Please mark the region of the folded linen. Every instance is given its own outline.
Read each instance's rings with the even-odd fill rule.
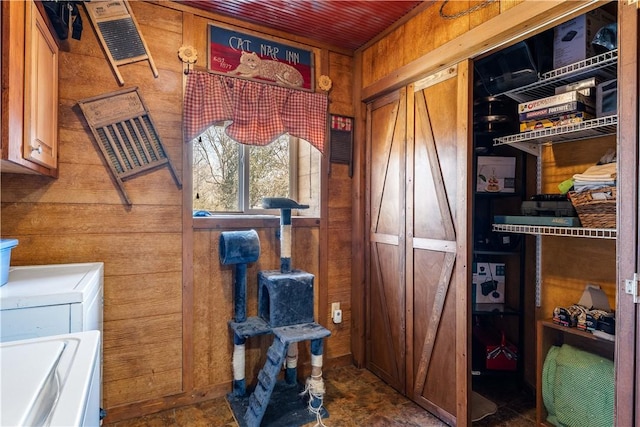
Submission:
[[[614,182],[589,182],[591,183],[583,182],[574,182],[574,191],[578,193],[581,192],[591,190],[595,190],[608,187],[615,186],[617,182],[613,181]]]
[[[600,165],[596,165],[589,167],[586,171],[581,174],[576,174],[572,176],[575,181],[606,181],[615,180],[617,177],[617,162]]]

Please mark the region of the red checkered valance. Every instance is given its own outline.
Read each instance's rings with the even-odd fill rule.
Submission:
[[[184,102],[184,124],[186,141],[191,141],[211,126],[226,121],[232,122],[226,129],[227,136],[240,143],[250,145],[266,145],[285,133],[306,140],[323,153],[326,133],[328,97],[324,94],[308,92],[198,71],[191,71],[187,79]]]

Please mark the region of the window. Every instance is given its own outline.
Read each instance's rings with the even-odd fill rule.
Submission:
[[[306,216],[319,216],[319,205],[320,193],[319,189],[320,153],[305,141],[285,134],[267,146],[252,146],[240,144],[228,137],[224,131],[224,125],[210,127],[201,136],[193,140],[193,212],[200,211],[222,214],[279,214],[275,212],[263,210],[261,200],[265,197],[282,197],[291,198],[301,204],[307,204],[311,207],[294,214]]]

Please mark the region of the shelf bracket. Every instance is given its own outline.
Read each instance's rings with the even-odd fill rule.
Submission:
[[[510,144],[511,145],[519,149],[524,152],[531,154],[537,157],[540,157],[541,149],[541,145],[539,144],[523,142],[515,142]]]
[[[640,281],[640,277],[638,273],[634,273],[633,278],[625,280],[625,292],[633,296],[633,302],[637,304],[640,303],[640,296],[638,293]]]

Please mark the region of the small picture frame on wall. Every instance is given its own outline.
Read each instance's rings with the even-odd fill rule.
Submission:
[[[243,30],[242,31],[218,24],[208,24],[208,70],[214,73],[247,79],[288,88],[297,89],[314,92],[314,55],[312,50],[301,45],[279,40]]]

